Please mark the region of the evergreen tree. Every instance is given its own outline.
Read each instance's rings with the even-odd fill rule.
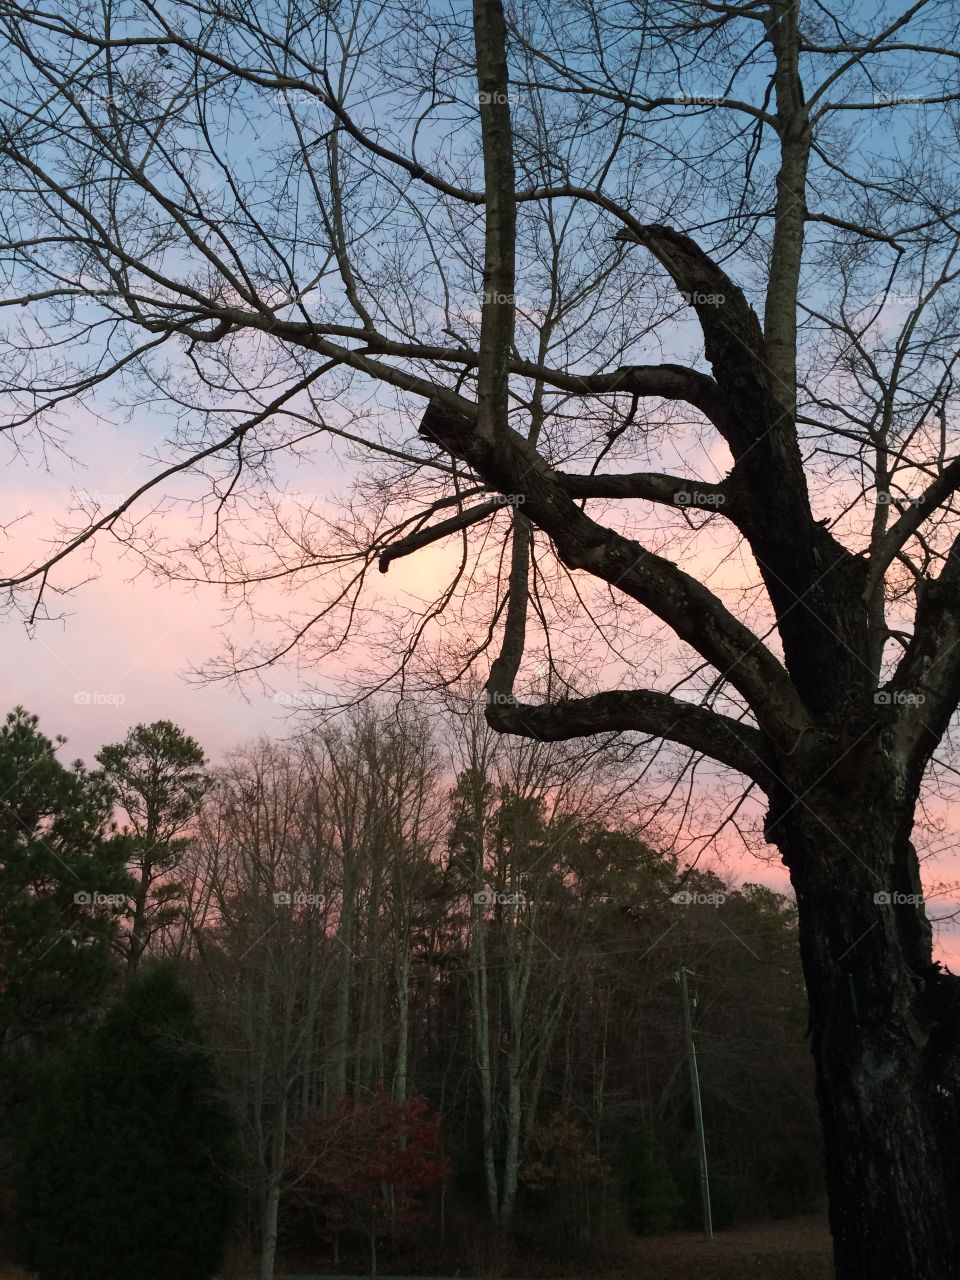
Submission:
[[[219,1094],[189,997],[172,968],[162,965],[137,978],[99,1026],[49,1070],[48,1088],[36,1104],[24,1137],[18,1192],[19,1234],[24,1263],[45,1280],[208,1280],[221,1264],[235,1201],[230,1176],[235,1141],[231,1117]]]
[[[204,753],[199,744],[169,720],[134,726],[123,742],[103,747],[96,757],[116,790],[119,803],[125,811],[132,836],[130,868],[135,882],[132,925],[129,937],[128,972],[134,974],[152,937],[178,917],[183,890],[176,877],[187,842],[182,836],[197,813],[210,784]]]
[[[114,793],[106,777],[86,770],[81,761],[68,768],[56,758],[56,749],[66,741],[60,736],[55,743],[39,732],[37,717],[17,707],[0,727],[0,1032],[0,1044],[8,1045],[28,1035],[46,1034],[86,1011],[103,994],[112,973],[111,951],[130,884],[123,865],[130,849],[127,841],[116,834],[110,822]]]

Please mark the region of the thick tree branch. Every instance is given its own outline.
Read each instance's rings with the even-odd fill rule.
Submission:
[[[625,366],[607,373],[577,374],[538,365],[523,360],[514,360],[511,365],[513,372],[525,377],[540,379],[552,387],[579,395],[599,395],[622,393],[686,402],[698,409],[726,436],[729,430],[723,398],[715,380],[708,375],[685,366],[673,364]]]
[[[944,468],[943,472],[912,503],[889,528],[871,552],[869,564],[869,574],[865,589],[866,598],[870,599],[879,588],[886,571],[909,539],[940,505],[960,488],[960,458],[956,458]]]
[[[960,701],[960,539],[959,535],[952,544],[946,563],[938,578],[922,582],[919,589],[913,636],[888,687],[891,699],[898,704],[898,734],[906,737],[912,765],[919,776],[942,737]]]
[[[818,713],[829,714],[842,704],[841,691],[870,684],[868,616],[861,598],[867,568],[813,518],[793,412],[795,387],[785,401],[785,387],[770,362],[761,323],[741,291],[692,239],[664,226],[636,226],[621,233],[621,238],[642,244],[655,256],[696,311],[704,336],[705,352],[725,406],[725,436],[736,461],[726,483],[740,527],[750,543],[775,610],[788,668],[806,704]],[[824,680],[824,671],[836,673],[835,681]]]
[[[486,482],[502,491],[524,496],[524,515],[552,538],[560,559],[571,569],[582,568],[635,599],[671,626],[677,635],[716,668],[742,694],[771,738],[788,748],[809,723],[785,669],[751,631],[730,614],[708,589],[669,561],[588,517],[555,479],[544,459],[520,436],[508,428],[492,445],[479,437],[469,416],[450,412],[436,402],[427,407],[420,433],[474,467]]]
[[[695,310],[704,336],[705,354],[711,365],[723,408],[721,419],[726,429],[724,434],[736,461],[746,458],[773,431],[789,440],[790,424],[782,425],[782,414],[770,390],[771,377],[763,332],[759,319],[739,288],[693,239],[666,226],[637,224],[633,229],[623,228],[615,238],[643,245],[665,269],[683,299]],[[794,440],[795,461],[791,458],[791,473],[803,474]]]
[[[411,554],[439,540],[468,528],[503,509],[504,501],[491,501],[469,509],[439,523],[432,525],[399,539],[388,546],[381,554],[378,560],[378,568],[381,573],[386,573],[394,560]]]
[[[524,651],[529,593],[529,570],[531,554],[531,530],[529,522],[518,511],[515,515],[511,543],[511,555],[506,612],[500,652],[492,664],[487,687],[491,700],[501,702],[510,700]],[[497,727],[487,716],[492,727]]]
[[[797,375],[797,304],[806,220],[806,192],[811,140],[811,132],[799,64],[799,26],[800,0],[772,0],[767,35],[775,54],[774,82],[777,108],[777,131],[780,141],[780,165],[776,181],[776,207],[764,312],[765,353],[772,376],[770,390],[782,413],[795,426]]]
[[[531,361],[512,357],[509,363],[509,372],[579,396],[597,396],[618,393],[686,402],[698,409],[726,436],[727,429],[724,401],[715,380],[707,374],[683,365],[668,363],[657,365],[628,365],[606,372],[581,373],[558,369]],[[357,337],[374,354],[451,364],[467,369],[479,367],[479,353],[466,348],[438,347],[396,341],[365,330],[298,324],[294,328],[301,333],[320,332],[336,336]],[[284,326],[285,335],[293,333],[289,327]],[[258,317],[252,316],[250,321],[256,325]]]
[[[613,474],[582,475],[553,471],[554,480],[573,498],[641,499],[685,510],[717,511],[732,518],[730,489],[726,483],[708,483],[653,472]]]
[[[555,741],[608,732],[642,732],[687,746],[748,776],[768,791],[774,784],[774,769],[761,732],[705,707],[687,703],[660,692],[635,690],[614,690],[583,698],[540,705],[521,703],[491,689],[485,714],[489,724],[500,731],[545,741]]]
[[[485,221],[483,291],[477,389],[478,432],[491,440],[506,427],[509,404],[509,361],[514,339],[516,227],[515,179],[506,44],[506,24],[501,0],[473,0],[474,34],[485,187]]]

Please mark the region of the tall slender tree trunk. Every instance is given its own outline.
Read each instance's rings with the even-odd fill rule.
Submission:
[[[127,961],[127,979],[132,979],[136,974],[141,958],[146,946],[146,911],[150,870],[149,864],[144,863],[140,870],[140,879],[136,890]]]
[[[396,944],[402,949],[395,966],[398,1013],[397,1043],[394,1074],[394,1096],[397,1101],[405,1100],[407,1092],[410,1026],[410,965],[411,967],[409,928],[406,928]]]
[[[147,944],[147,908],[154,862],[150,854],[156,844],[157,836],[157,827],[155,814],[151,812],[148,816],[139,859],[139,876],[135,895],[127,964],[127,977],[128,981],[135,977],[143,954]]]
[[[371,1280],[376,1280],[377,1274],[377,1244],[376,1227],[374,1226],[368,1235],[370,1264],[370,1274]]]
[[[380,851],[375,845],[364,850],[369,883],[369,896],[365,918],[361,923],[363,964],[358,969],[358,992],[354,1060],[356,1081],[360,1088],[369,1089],[383,1084],[383,1045],[380,1013],[382,1005],[382,867],[380,861]]]
[[[522,1114],[522,1102],[519,1055],[515,1050],[510,1056],[507,1066],[507,1101],[503,1165],[503,1173],[499,1215],[501,1223],[508,1224],[514,1211],[519,1178],[520,1145]]]
[[[353,953],[355,941],[355,887],[352,874],[347,873],[345,852],[341,911],[336,937],[340,945],[338,984],[336,994],[333,1033],[333,1096],[338,1099],[347,1092],[348,1061],[350,1054],[349,1040],[353,969]]]
[[[286,1152],[287,1105],[285,1097],[280,1106],[276,1119],[276,1125],[271,1145],[268,1181],[264,1198],[261,1225],[261,1242],[258,1280],[273,1280],[278,1240],[278,1219],[284,1161]]]
[[[496,1120],[494,1102],[493,1064],[490,1043],[489,996],[484,942],[482,937],[483,921],[478,919],[475,923],[469,961],[475,1061],[479,1076],[482,1110],[482,1150],[488,1206],[492,1220],[499,1221],[500,1195],[496,1156]]]

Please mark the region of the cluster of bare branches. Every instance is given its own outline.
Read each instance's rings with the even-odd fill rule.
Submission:
[[[86,502],[39,556],[5,574],[10,604],[36,623],[71,584],[71,561],[107,535],[152,571],[225,590],[254,629],[253,644],[231,646],[211,674],[261,677],[283,660],[343,663],[353,695],[397,679],[405,692],[454,683],[475,664],[487,679],[486,720],[498,730],[544,740],[629,732],[675,745],[687,786],[702,756],[749,780],[767,800],[765,835],[781,849],[797,891],[841,1276],[938,1277],[960,1266],[954,1155],[941,1147],[959,1118],[960,1002],[932,960],[913,836],[924,783],[943,789],[955,774],[949,739],[960,697],[960,558],[956,395],[960,98],[959,16],[944,0],[877,1],[850,12],[812,0],[537,3],[389,7],[371,0],[284,0],[251,8],[228,0],[118,0],[61,13],[2,0],[2,214],[4,434],[14,452],[66,449],[72,418],[140,416],[159,430],[155,456],[125,498]],[[349,477],[296,502],[288,485],[334,461]],[[372,584],[419,564],[426,586],[411,577],[393,600]],[[915,1080],[907,1123],[885,1082]],[[938,1169],[939,1194],[923,1192],[902,1170]]]

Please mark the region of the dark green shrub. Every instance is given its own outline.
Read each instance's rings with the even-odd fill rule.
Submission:
[[[679,1161],[675,1169],[676,1181],[682,1200],[677,1223],[687,1229],[694,1230],[702,1227],[703,1219],[700,1185],[700,1170],[697,1156],[690,1156]],[[739,1215],[739,1197],[734,1183],[716,1167],[710,1167],[709,1180],[712,1222],[715,1230],[720,1231],[732,1226]]]
[[[669,1230],[674,1223],[682,1202],[682,1197],[672,1172],[660,1153],[653,1136],[647,1133],[642,1133],[629,1140],[622,1149],[619,1164],[620,1194],[626,1218],[632,1229],[641,1234],[653,1234]]]
[[[232,1120],[216,1092],[209,1056],[202,1043],[189,998],[173,972],[165,966],[151,970],[131,986],[101,1024],[46,1072],[46,1091],[34,1105],[25,1130],[18,1188],[18,1225],[23,1262],[46,1280],[208,1280],[221,1264],[235,1198],[228,1177],[233,1151]]]

